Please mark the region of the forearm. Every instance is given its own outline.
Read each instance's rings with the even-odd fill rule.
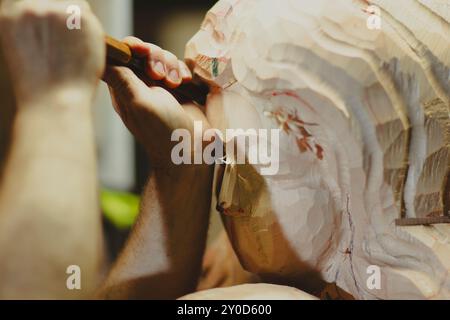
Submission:
[[[95,282],[101,247],[100,220],[97,202],[97,189],[92,120],[90,106],[91,95],[81,92],[60,92],[52,94],[52,98],[39,100],[34,106],[20,106],[14,126],[13,141],[1,184],[0,195],[0,271],[3,279],[0,283],[0,297],[5,298],[59,298],[85,296]],[[66,286],[66,268],[70,265],[78,265],[81,269],[81,290],[69,291]]]
[[[175,299],[187,293],[194,291],[201,269],[201,262],[205,246],[210,205],[213,167],[204,165],[192,165],[170,170],[156,170],[151,176],[144,192],[141,214],[131,236],[110,275],[101,293],[105,298],[114,298]]]

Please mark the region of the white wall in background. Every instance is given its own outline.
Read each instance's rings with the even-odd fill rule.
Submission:
[[[112,107],[108,90],[106,85],[102,83],[99,89],[95,103],[94,109],[97,144],[99,160],[99,175],[102,186],[122,190],[127,190],[133,187],[135,182],[134,173],[134,146],[133,139]],[[120,39],[133,33],[133,0],[89,0],[90,4],[93,10],[100,20],[106,32],[112,36]]]

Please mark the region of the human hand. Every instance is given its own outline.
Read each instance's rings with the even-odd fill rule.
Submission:
[[[13,87],[19,107],[23,105],[36,104],[44,97],[51,95],[58,96],[68,91],[73,95],[62,95],[62,99],[78,98],[80,91],[84,97],[87,91],[92,96],[95,90],[95,85],[103,73],[105,58],[104,36],[100,24],[85,1],[54,1],[32,0],[12,1],[6,0],[1,4],[0,17],[0,36],[10,72]],[[72,5],[77,5],[81,10],[81,29],[68,30],[67,21],[70,15],[66,10]]]
[[[170,140],[173,130],[182,128],[189,130],[193,135],[193,120],[203,121],[203,130],[209,127],[206,118],[198,106],[192,103],[181,106],[172,94],[160,87],[150,85],[144,80],[139,78],[133,71],[126,67],[108,66],[104,78],[109,86],[114,107],[128,128],[142,144],[148,153],[153,167],[167,167],[173,165],[170,156],[174,143]],[[191,72],[183,62],[178,60],[175,55],[152,44],[144,42],[134,37],[128,37],[123,40],[131,49],[135,55],[146,59],[146,68],[145,73],[150,79],[163,81],[167,87],[174,88],[192,79]]]
[[[239,261],[233,249],[225,231],[223,231],[212,244],[207,248],[203,260],[202,275],[199,281],[197,288],[198,291],[221,287],[227,287],[247,283],[259,282],[259,280],[256,276],[244,270]]]

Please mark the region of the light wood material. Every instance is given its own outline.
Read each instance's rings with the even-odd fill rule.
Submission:
[[[281,128],[279,172],[273,176],[261,176],[256,165],[227,164],[223,176],[217,171],[213,214],[221,214],[229,237],[242,265],[249,271],[288,284],[298,283],[315,275],[338,286],[358,299],[429,298],[450,298],[450,226],[448,222],[450,161],[449,119],[450,102],[450,52],[448,3],[438,0],[335,0],[247,0],[220,0],[208,13],[200,30],[186,46],[186,59],[194,73],[217,90],[210,94],[207,113],[211,126],[221,129],[260,129]],[[377,289],[367,287],[368,266],[380,266],[381,286]],[[381,28],[372,30],[367,25],[371,10],[369,5],[376,5],[381,15]]]

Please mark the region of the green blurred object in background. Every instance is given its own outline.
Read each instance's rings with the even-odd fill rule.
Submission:
[[[131,228],[135,221],[138,215],[139,211],[139,207],[140,197],[133,194],[121,192],[117,192],[110,190],[103,189],[101,192],[100,203],[101,201],[101,209],[107,220],[111,222],[117,228],[122,230]]]

